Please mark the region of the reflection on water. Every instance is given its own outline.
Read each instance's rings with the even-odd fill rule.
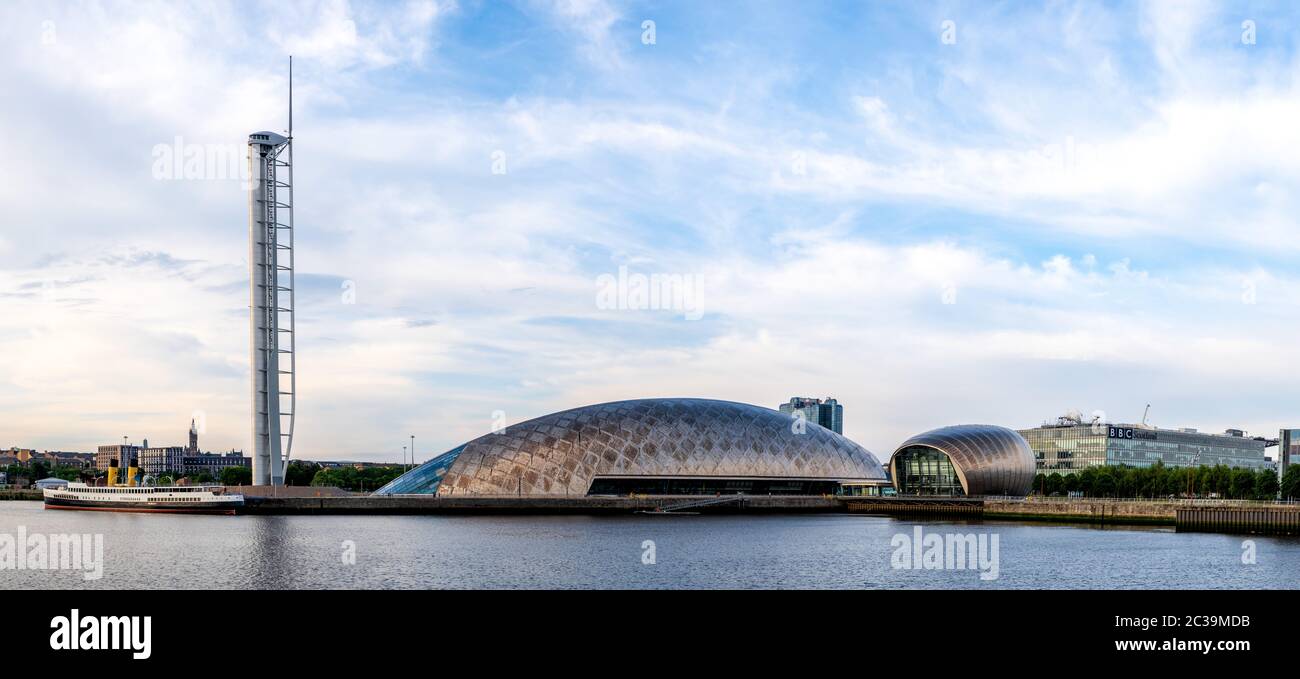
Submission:
[[[21,524],[31,533],[104,533],[104,578],[87,583],[78,572],[0,570],[0,588],[30,588],[575,588],[1300,588],[1300,539],[1175,532],[1157,528],[1098,528],[1076,525],[965,521],[913,521],[870,516],[826,515],[658,517],[510,516],[185,516],[43,510],[37,502],[0,502],[0,533],[14,533]],[[997,533],[1000,547],[998,579],[985,582],[972,570],[907,570],[890,567],[894,536],[911,534],[918,522],[926,534]],[[1254,541],[1255,564],[1242,564],[1245,539]],[[344,559],[350,542],[354,547],[354,564]],[[647,559],[646,541],[653,541],[653,559]]]

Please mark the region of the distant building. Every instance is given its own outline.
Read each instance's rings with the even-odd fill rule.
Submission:
[[[11,447],[7,452],[8,455],[11,455],[17,459],[19,464],[28,464],[34,456],[39,456],[39,453],[33,449],[24,449],[15,447]]]
[[[838,434],[843,434],[843,408],[834,398],[820,399],[804,397],[793,397],[788,403],[784,403],[779,406],[779,411],[785,414],[793,416],[797,413],[802,413],[806,421],[813,422]]]
[[[155,476],[166,474],[178,475],[208,471],[215,476],[224,468],[230,466],[251,466],[251,459],[235,451],[223,454],[203,453],[199,448],[197,422],[192,419],[186,446],[170,446],[152,447],[145,438],[141,445],[119,445],[99,446],[95,458],[95,467],[100,470],[106,470],[111,460],[117,459],[121,466],[127,466],[131,460],[136,460],[142,473]]]
[[[131,460],[138,458],[141,450],[140,446],[128,444],[115,444],[98,446],[95,458],[95,468],[100,471],[104,471],[108,469],[112,460],[116,460],[119,465],[123,467],[127,466]]]
[[[189,439],[188,444],[184,452],[188,455],[197,455],[201,453],[198,443],[198,434],[195,422],[192,418],[189,434]]]
[[[222,470],[228,467],[247,467],[251,469],[252,459],[243,455],[241,451],[231,451],[223,454],[211,453],[202,453],[195,455],[185,455],[182,460],[184,474],[195,474],[206,471],[215,478],[219,477]]]
[[[1004,495],[1023,496],[1032,490],[1035,473],[1034,455],[1024,439],[1011,429],[993,425],[959,425],[940,428],[913,436],[898,447],[889,460],[890,477],[899,495]]]
[[[297,462],[316,465],[322,468],[333,468],[352,467],[359,470],[370,468],[393,467],[399,467],[404,465],[392,462],[367,462],[345,461],[294,460]]]
[[[178,446],[171,446],[167,447],[146,447],[139,450],[138,465],[142,473],[155,476],[163,474],[172,474],[181,472],[183,468],[183,459],[185,455],[185,448]]]
[[[87,453],[64,451],[44,451],[43,460],[52,465],[82,468],[89,468],[94,466],[95,460],[95,455],[91,453]]]
[[[1165,429],[1130,424],[1086,423],[1061,417],[1056,423],[1018,431],[1035,453],[1037,471],[1046,474],[1054,473],[1069,474],[1092,466],[1117,465],[1148,467],[1160,462],[1167,467],[1223,466],[1255,470],[1272,468],[1272,463],[1264,455],[1265,439],[1247,437],[1242,430],[1232,429],[1223,434],[1202,433],[1194,429]]]
[[[1279,481],[1293,460],[1300,456],[1300,429],[1282,429],[1279,433],[1278,464]]]

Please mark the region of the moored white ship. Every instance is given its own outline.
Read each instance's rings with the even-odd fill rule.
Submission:
[[[70,483],[64,488],[48,488],[43,491],[45,509],[70,509],[75,510],[215,514],[235,514],[244,504],[244,496],[226,492],[223,486],[89,486],[83,483]]]

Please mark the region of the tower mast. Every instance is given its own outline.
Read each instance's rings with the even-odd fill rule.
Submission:
[[[292,62],[290,56],[289,137],[266,131],[250,134],[248,142],[250,177],[250,339],[253,454],[252,484],[257,485],[279,485],[283,483],[285,466],[292,448],[296,403],[296,370],[294,252],[292,117]]]

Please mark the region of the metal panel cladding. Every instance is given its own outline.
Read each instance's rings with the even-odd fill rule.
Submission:
[[[839,480],[884,480],[883,467],[867,449],[810,421],[797,424],[791,417],[769,409],[741,403],[707,399],[671,398],[619,401],[566,410],[517,424],[467,442],[450,463],[440,456],[376,492],[383,495],[413,488],[440,496],[471,495],[583,496],[596,476],[727,477]],[[430,483],[403,481],[413,475],[429,476]],[[424,468],[435,465],[436,475]]]
[[[1033,452],[1023,437],[1013,430],[996,425],[954,425],[933,430],[914,436],[898,446],[890,460],[892,477],[898,479],[895,461],[898,452],[913,446],[929,447],[946,454],[952,463],[967,495],[1027,495],[1032,489],[1036,466]]]

